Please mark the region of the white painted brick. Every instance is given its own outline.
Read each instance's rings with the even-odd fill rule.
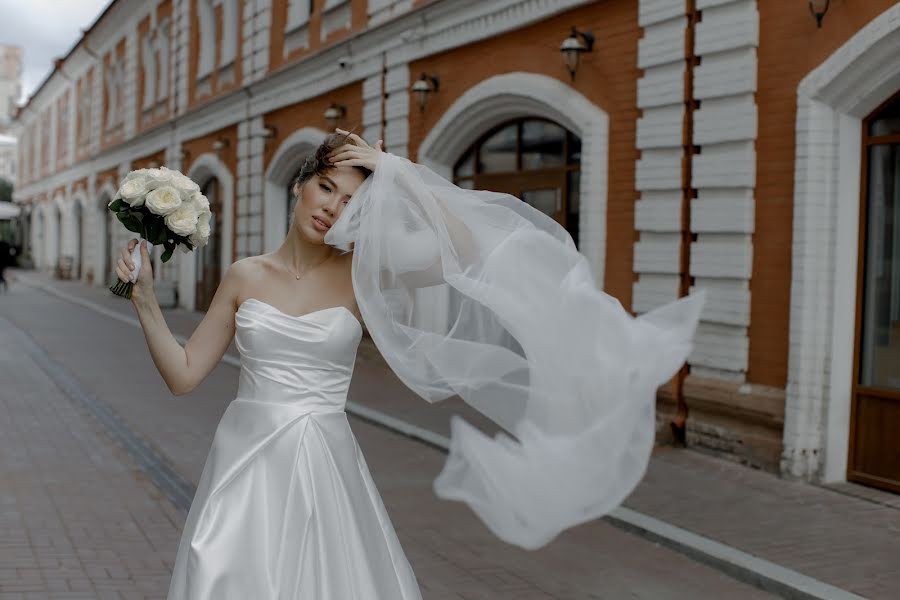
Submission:
[[[641,231],[672,232],[681,232],[681,197],[663,199],[641,199],[635,203],[635,228]]]
[[[680,251],[681,238],[680,234],[642,233],[639,241],[635,243],[634,252],[634,270],[641,273],[664,273],[675,274],[679,273]]]
[[[703,145],[701,154],[694,156],[693,167],[692,187],[698,188],[705,187],[751,187],[755,186],[756,166],[756,155],[753,141]]]
[[[254,214],[262,211],[263,202],[261,194],[254,194],[249,197],[249,211]]]
[[[704,55],[715,52],[748,46],[756,48],[759,44],[759,16],[756,6],[756,0],[742,0],[703,10],[703,20],[696,26],[695,54]]]
[[[691,201],[691,230],[695,232],[725,232],[752,233],[754,229],[755,207],[752,189],[746,188],[714,189],[704,188],[698,191],[698,198]]]
[[[693,365],[700,365],[712,368],[733,371],[746,372],[748,363],[749,340],[744,327],[739,327],[701,322],[698,326],[695,338],[694,350],[691,354],[689,361]]]
[[[751,294],[746,280],[696,278],[695,283],[691,288],[691,294],[702,289],[706,291],[707,296],[702,315],[702,320],[708,322],[744,326],[749,326],[750,320],[750,304]]]
[[[409,124],[407,119],[395,120],[387,122],[384,135],[385,144],[394,152],[393,148],[396,146],[407,146],[409,137]]]
[[[362,92],[363,98],[367,100],[376,97],[380,98],[382,93],[382,86],[381,88],[382,81],[381,74],[368,78],[363,83],[363,88]]]
[[[367,127],[374,124],[380,124],[382,119],[382,113],[381,98],[377,96],[375,99],[365,102],[363,109],[362,118],[363,125]]]
[[[680,279],[679,275],[663,274],[641,274],[638,280],[633,285],[632,310],[638,313],[643,313],[677,299],[680,285]]]
[[[686,14],[686,4],[685,0],[639,0],[638,24],[643,27],[682,15]]]
[[[649,68],[644,71],[644,76],[638,80],[638,108],[644,108],[682,103],[684,99],[684,81],[685,65],[682,61],[670,64]]]
[[[703,101],[700,108],[694,114],[694,143],[700,145],[720,142],[757,139],[757,107],[752,93],[742,95],[708,99]]]
[[[385,89],[388,93],[392,93],[401,90],[405,91],[409,89],[410,85],[410,73],[408,65],[401,65],[401,66],[390,68],[387,72],[385,78]]]
[[[409,113],[409,95],[404,92],[391,94],[387,99],[385,106],[385,116],[387,120],[396,119],[405,119]]]
[[[684,104],[671,105],[645,109],[642,116],[637,123],[637,148],[642,149],[668,147],[681,147],[682,141],[684,118]]]
[[[638,67],[642,69],[674,62],[684,62],[685,39],[687,20],[684,16],[644,27],[644,36],[638,41]]]
[[[680,189],[682,174],[682,155],[681,148],[662,150],[644,150],[641,157],[636,164],[636,187],[640,190],[653,190]]]
[[[749,235],[741,234],[699,234],[697,241],[692,243],[690,251],[690,273],[696,277],[725,277],[743,279],[749,279],[752,269],[752,243]]]
[[[702,63],[694,69],[694,95],[696,99],[704,99],[746,93],[755,92],[757,88],[757,60],[755,48],[744,48],[702,56]]]

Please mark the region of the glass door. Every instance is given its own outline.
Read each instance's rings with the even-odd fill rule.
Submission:
[[[852,394],[851,443],[847,478],[858,482],[900,492],[900,94],[880,108],[864,122],[863,159],[865,176],[862,193],[856,348],[856,377]]]

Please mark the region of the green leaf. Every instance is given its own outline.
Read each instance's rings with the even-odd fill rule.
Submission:
[[[116,199],[108,206],[109,210],[117,213],[127,206],[122,199]]]
[[[132,215],[130,214],[125,217],[119,219],[122,223],[128,230],[139,234],[143,234],[143,226],[141,222]]]
[[[164,263],[168,261],[172,257],[174,249],[174,247],[170,247],[172,248],[167,248],[163,254],[161,256],[161,261]]]
[[[145,226],[147,230],[147,239],[152,243],[156,245],[161,244],[166,240],[166,230],[163,219],[159,217],[145,220]]]

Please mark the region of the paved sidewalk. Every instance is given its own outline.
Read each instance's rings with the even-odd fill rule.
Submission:
[[[217,422],[235,393],[237,369],[223,363],[191,394],[173,398],[150,363],[142,332],[132,324],[16,281],[0,300],[2,376],[15,377],[17,388],[0,388],[0,457],[14,457],[0,463],[0,497],[4,502],[0,549],[0,600],[26,600],[76,598],[164,598],[187,505],[176,500],[173,506],[145,479],[169,463],[190,482],[198,480]],[[536,553],[524,551],[498,541],[463,504],[437,500],[430,486],[446,456],[439,450],[364,421],[350,421],[427,600],[674,599],[716,598],[763,599],[771,596],[675,552],[599,520],[570,531]],[[163,465],[146,465],[120,450],[115,437],[96,422],[106,406]],[[359,397],[380,384],[375,380],[354,376],[355,396]],[[118,311],[130,305],[116,299]],[[31,460],[22,458],[23,446]]]
[[[742,551],[869,598],[900,598],[900,496],[847,484],[826,488],[783,479],[689,450],[659,449],[651,462],[646,478],[624,506]],[[449,414],[457,413],[469,418],[472,413],[460,401],[429,405],[412,394],[386,367],[369,339],[361,347],[350,395],[353,401],[391,415],[440,436],[448,435]],[[104,288],[89,288],[79,283],[52,281],[41,275],[26,273],[22,276],[37,284],[52,285],[54,290],[73,299],[84,299],[133,318],[131,305],[108,294]],[[179,310],[166,311],[166,318],[173,331],[188,337],[202,315]],[[199,450],[196,457],[184,463],[189,473],[192,464],[206,456]],[[576,528],[575,535],[590,527]]]

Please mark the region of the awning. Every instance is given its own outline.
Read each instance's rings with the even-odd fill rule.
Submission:
[[[21,209],[18,205],[10,202],[0,202],[0,220],[10,220],[15,218],[19,216]]]

